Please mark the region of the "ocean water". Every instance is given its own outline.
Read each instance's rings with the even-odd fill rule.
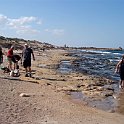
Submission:
[[[121,58],[124,53],[124,50],[120,51],[110,50],[78,50],[74,50],[72,51],[68,51],[70,52],[70,56],[77,57],[77,58],[73,63],[73,64],[69,61],[61,61],[59,71],[62,73],[66,73],[66,74],[73,71],[77,71],[82,73],[86,73],[91,75],[103,77],[114,80],[115,81],[119,81],[120,79],[119,74],[115,73],[115,68],[117,64]]]
[[[73,51],[69,51],[69,55],[77,58],[73,63],[69,61],[65,60],[61,61],[58,71],[64,74],[68,74],[72,72],[78,72],[87,74],[98,77],[105,77],[105,78],[113,80],[115,82],[116,82],[113,86],[115,94],[119,99],[119,100],[115,98],[112,96],[108,97],[102,101],[96,101],[88,102],[89,101],[88,97],[86,101],[91,105],[89,106],[94,106],[94,105],[98,108],[106,110],[113,109],[117,108],[117,111],[123,114],[124,114],[124,97],[121,96],[124,96],[124,91],[121,92],[121,91],[118,86],[119,85],[120,77],[118,73],[115,73],[115,68],[117,64],[124,54],[124,50],[120,51],[110,50],[89,50],[71,50]],[[84,100],[83,97],[84,97],[82,93],[78,92],[72,92],[72,99],[75,99]],[[91,99],[89,100],[91,101]],[[117,107],[118,105],[118,109]],[[119,95],[120,94],[122,95]]]
[[[77,63],[77,67],[74,68],[74,69],[83,73],[83,72],[91,75],[106,77],[106,78],[111,79],[117,81],[121,80],[120,79],[119,74],[115,73],[115,68],[117,64],[121,58],[124,53],[124,50],[120,51],[108,50],[94,51],[96,50],[80,50],[82,51],[73,52],[72,56],[77,56],[75,57],[80,58],[75,61],[75,66]]]

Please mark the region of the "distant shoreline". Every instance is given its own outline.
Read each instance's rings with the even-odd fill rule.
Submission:
[[[124,49],[120,47],[118,48],[104,48],[90,47],[67,47],[64,49],[71,49],[75,50],[73,49],[78,50],[111,50],[116,51],[114,50],[118,51],[122,51]]]
[[[69,50],[67,49],[78,50],[76,49],[83,50],[116,50],[120,51],[124,49],[122,47],[114,48],[104,48],[100,47],[102,48],[92,47],[83,47],[85,46],[81,47],[69,47],[65,45],[63,46],[58,46],[47,43],[34,40],[33,41],[31,40],[26,40],[18,38],[9,38],[1,36],[0,37],[0,45],[5,48],[9,48],[12,44],[13,45],[18,49],[22,49],[24,44],[27,43],[32,47],[32,48],[41,50],[44,49],[62,49]]]

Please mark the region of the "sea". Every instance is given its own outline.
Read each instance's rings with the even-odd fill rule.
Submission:
[[[76,57],[76,59],[73,63],[69,61],[65,60],[61,61],[58,71],[62,73],[63,74],[68,74],[72,72],[79,72],[83,74],[86,74],[97,77],[104,77],[113,81],[116,82],[113,86],[114,86],[114,91],[117,96],[116,95],[116,98],[111,97],[108,97],[106,100],[102,101],[92,101],[90,106],[95,106],[98,108],[105,110],[117,109],[115,110],[123,114],[124,114],[124,91],[119,89],[119,84],[120,78],[118,73],[115,73],[115,68],[117,64],[121,59],[124,54],[124,50],[69,50],[69,55],[73,57]],[[72,98],[75,99],[79,99],[83,100],[83,94],[81,93],[72,92]],[[88,102],[88,99],[87,100]]]
[[[115,73],[115,68],[117,64],[124,54],[124,50],[71,50],[70,52],[69,50],[70,56],[78,58],[74,61],[73,65],[68,61],[67,61],[62,60],[60,66],[59,71],[61,71],[61,73],[67,73],[71,72],[76,71],[89,74],[91,75],[103,77],[117,81],[121,80],[120,79],[119,74]]]

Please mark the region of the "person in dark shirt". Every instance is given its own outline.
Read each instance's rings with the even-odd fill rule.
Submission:
[[[34,61],[35,59],[34,54],[32,49],[28,47],[28,46],[26,43],[22,52],[22,56],[23,64],[24,67],[26,72],[25,77],[31,77],[31,54],[33,58]]]
[[[0,66],[3,62],[3,56],[2,47],[0,45]]]
[[[120,87],[123,88],[124,88],[124,55],[123,55],[121,60],[120,60],[116,66],[115,72],[119,72],[121,81],[120,82]]]

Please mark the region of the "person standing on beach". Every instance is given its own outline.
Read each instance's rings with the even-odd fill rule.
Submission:
[[[0,66],[3,62],[3,56],[2,47],[0,45]]]
[[[124,55],[123,55],[121,60],[117,63],[116,67],[115,72],[118,72],[120,75],[120,79],[121,79],[120,83],[120,87],[123,88],[124,88]]]
[[[9,70],[12,71],[12,60],[13,54],[14,46],[10,46],[12,47],[8,50],[7,54],[8,66]]]
[[[33,58],[33,60],[35,60],[34,53],[33,55],[33,50],[27,46],[29,45],[27,44],[26,43],[22,52],[22,56],[23,64],[24,67],[26,72],[25,77],[31,77],[31,54]]]

